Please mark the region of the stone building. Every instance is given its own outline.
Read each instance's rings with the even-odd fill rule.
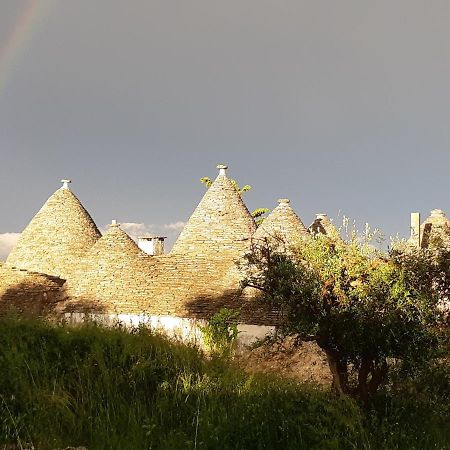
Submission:
[[[319,213],[321,214],[316,214],[316,218],[309,228],[309,230],[313,235],[320,234],[324,234],[336,237],[339,237],[340,235],[338,230],[329,218],[326,213]]]
[[[325,214],[319,214],[308,230],[289,204],[289,200],[283,199],[258,228],[238,192],[226,173],[226,166],[218,166],[219,174],[198,204],[169,254],[147,254],[113,221],[102,237],[92,218],[69,188],[69,180],[50,197],[24,230],[4,265],[0,265],[0,311],[13,309],[41,314],[54,313],[77,321],[89,314],[106,321],[119,321],[135,324],[146,322],[187,336],[198,332],[197,322],[206,319],[223,307],[232,307],[241,309],[242,339],[261,335],[275,320],[275,314],[254,301],[254,296],[241,289],[242,276],[237,263],[257,240],[272,240],[290,244],[312,233],[340,234]],[[422,244],[433,233],[450,225],[449,221],[441,210],[434,210],[431,215],[420,227],[420,237]]]
[[[294,211],[290,205],[290,199],[278,199],[278,205],[261,224],[253,235],[253,239],[268,239],[274,241],[280,241],[286,244],[294,243],[297,239],[308,234],[308,230]]]
[[[170,252],[166,254],[147,255],[114,221],[102,237],[92,218],[69,188],[69,180],[63,180],[64,185],[51,196],[22,233],[17,244],[0,270],[0,308],[4,310],[17,305],[20,310],[31,309],[39,313],[53,312],[78,320],[88,314],[108,320],[128,321],[135,324],[144,321],[191,332],[195,322],[207,318],[224,306],[241,308],[243,321],[247,327],[273,324],[273,312],[256,307],[251,296],[242,291],[240,284],[242,277],[237,263],[250,248],[254,239],[277,236],[291,243],[309,232],[289,205],[289,200],[280,200],[279,204],[258,229],[241,196],[226,174],[227,166],[218,166],[219,174],[197,206]]]
[[[45,203],[22,233],[16,245],[9,255],[6,262],[8,266],[59,277],[68,280],[77,268],[82,258],[101,236],[100,232],[91,217],[74,194],[70,190],[68,184],[70,180],[63,180],[63,186],[54,193]]]

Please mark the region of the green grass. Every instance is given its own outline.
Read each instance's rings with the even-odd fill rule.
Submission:
[[[248,375],[224,361],[210,361],[194,348],[171,342],[142,328],[130,333],[119,328],[104,328],[91,324],[77,327],[57,326],[33,319],[0,318],[0,443],[25,448],[52,449],[83,445],[91,449],[351,449],[378,448],[450,448],[450,437],[445,434],[445,416],[448,412],[448,403],[435,413],[437,403],[425,401],[418,404],[393,394],[378,397],[373,411],[365,416],[351,400],[334,398],[330,393],[273,377]]]

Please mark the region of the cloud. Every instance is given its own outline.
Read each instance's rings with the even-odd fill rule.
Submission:
[[[20,233],[10,232],[6,232],[8,233],[4,233],[0,234],[0,260],[5,260],[16,243],[20,235]]]
[[[154,224],[137,223],[129,222],[131,223],[124,222],[126,223],[121,223],[121,228],[131,236],[134,238],[136,238],[149,234],[155,234],[154,230],[156,228]]]
[[[185,222],[179,221],[178,222],[166,224],[162,227],[164,227],[164,229],[171,230],[181,231],[184,227],[186,224]]]
[[[143,236],[154,235],[167,237],[166,245],[166,249],[170,250],[179,233],[185,227],[185,222],[179,221],[166,224],[150,224],[130,222],[121,223],[121,228],[135,240]],[[0,233],[0,261],[4,261],[7,257],[19,238],[20,233],[12,232],[8,232],[4,233]],[[106,232],[109,226],[107,225],[101,228],[102,233]]]

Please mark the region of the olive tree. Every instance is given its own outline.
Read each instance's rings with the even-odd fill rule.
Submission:
[[[267,302],[279,314],[275,337],[295,336],[294,342],[313,341],[325,352],[333,378],[333,387],[337,393],[358,397],[365,402],[387,379],[390,361],[394,359],[404,360],[425,361],[432,356],[437,344],[442,315],[437,307],[441,295],[430,284],[414,282],[412,261],[398,251],[394,254],[383,252],[372,245],[373,235],[367,231],[364,237],[352,232],[346,239],[321,234],[301,239],[294,245],[289,246],[264,240],[255,243],[245,259],[244,268],[246,272],[245,286],[250,286],[261,291],[260,301]]]

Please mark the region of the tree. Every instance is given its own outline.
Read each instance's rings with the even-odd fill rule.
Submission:
[[[440,298],[439,304],[441,308],[449,309],[450,305],[450,227],[447,226],[438,233],[432,235],[427,246],[423,248],[411,245],[407,242],[397,242],[393,247],[390,254],[397,264],[403,267],[409,278],[409,283],[413,285],[416,290],[425,292],[434,291],[436,295]]]
[[[264,220],[266,214],[270,212],[270,209],[266,208],[258,208],[251,212],[252,216],[255,220],[258,227]],[[229,179],[241,196],[242,196],[252,188],[249,184],[245,184],[241,189],[235,179]],[[212,185],[213,181],[208,177],[202,177],[199,181],[203,184],[208,188]]]
[[[344,239],[320,234],[305,238],[288,248],[278,242],[275,246],[267,241],[257,243],[248,254],[244,266],[248,276],[243,284],[262,291],[261,301],[269,302],[271,307],[278,312],[278,322],[275,333],[276,338],[295,337],[294,342],[315,341],[325,353],[333,378],[333,388],[338,394],[356,396],[366,404],[370,397],[387,378],[390,359],[425,361],[433,356],[438,340],[438,326],[443,318],[437,307],[440,297],[436,290],[430,288],[430,284],[420,287],[412,281],[411,269],[401,258],[378,250],[373,245],[374,234],[367,229],[364,237],[352,232]]]

